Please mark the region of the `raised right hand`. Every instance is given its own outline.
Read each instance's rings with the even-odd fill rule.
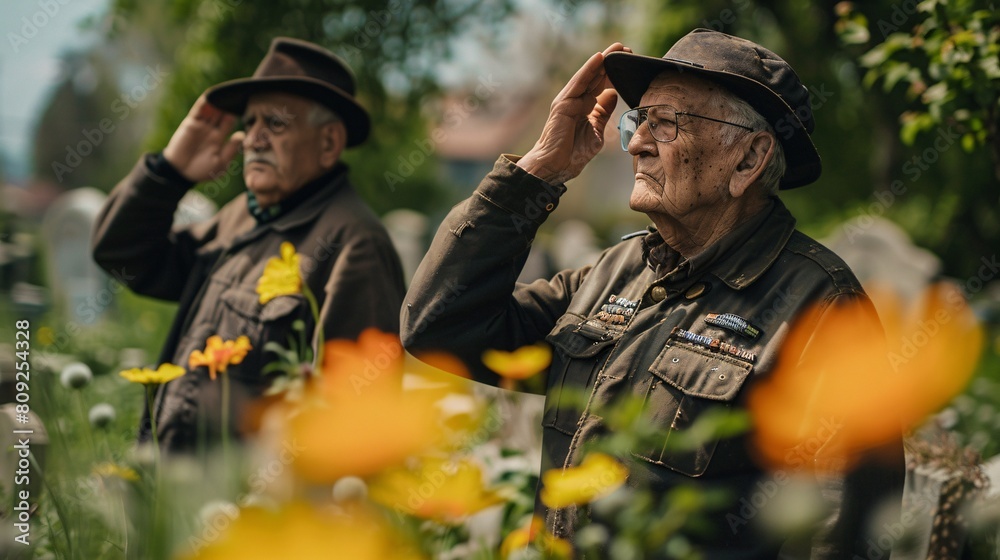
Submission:
[[[238,152],[244,136],[243,131],[230,135],[236,123],[237,117],[211,105],[203,94],[197,101],[172,136],[163,152],[163,157],[186,178],[195,182],[207,181],[217,177],[225,171],[230,162]]]
[[[531,150],[517,162],[518,166],[550,184],[559,184],[575,178],[604,145],[604,132],[609,119],[616,105],[618,96],[603,68],[604,57],[613,52],[623,51],[631,53],[631,49],[615,42],[601,53],[596,53],[581,67],[552,102],[549,116],[539,139]]]

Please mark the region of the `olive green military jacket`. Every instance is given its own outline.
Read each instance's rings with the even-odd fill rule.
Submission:
[[[461,358],[479,381],[496,384],[498,377],[483,367],[479,358],[486,348],[509,350],[545,340],[555,349],[545,383],[542,471],[579,464],[582,445],[604,432],[600,408],[624,394],[643,400],[645,412],[662,430],[662,439],[629,451],[629,484],[664,493],[682,483],[729,489],[734,499],[731,508],[714,514],[715,532],[701,544],[707,558],[775,558],[782,542],[760,537],[752,522],[759,508],[744,507],[766,484],[763,470],[753,461],[748,436],[710,441],[689,452],[677,452],[668,444],[713,406],[740,407],[753,384],[773,369],[794,318],[812,306],[828,307],[846,300],[869,302],[856,278],[838,256],[793,228],[796,221],[779,201],[694,258],[683,260],[653,231],[639,233],[603,252],[592,266],[560,272],[550,279],[524,284],[516,282],[538,227],[555,208],[565,187],[548,185],[501,157],[470,198],[453,208],[443,222],[408,291],[401,316],[401,338],[408,351],[444,350]],[[885,497],[899,504],[903,481],[902,452],[898,441],[890,444],[896,459],[890,464],[873,467],[863,476],[849,476],[826,485],[836,509],[806,548],[814,557],[847,558],[856,550],[865,557],[868,537],[862,530],[869,514]],[[570,536],[589,513],[583,508],[549,510],[536,499],[536,508],[556,536]],[[584,393],[586,405],[579,408],[568,401],[566,388]],[[877,316],[869,303],[869,325],[858,328],[882,334]]]

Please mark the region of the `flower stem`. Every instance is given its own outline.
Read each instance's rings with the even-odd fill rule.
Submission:
[[[320,319],[320,315],[317,300],[307,285],[303,282],[302,289],[302,293],[309,303],[315,325],[315,334],[314,339],[316,342],[316,347],[314,355],[314,371],[322,367],[323,359],[324,334],[323,325]]]
[[[157,385],[153,384],[144,384],[150,420],[150,427],[153,444],[153,457],[154,479],[153,499],[152,504],[153,510],[152,523],[150,535],[156,535],[159,528],[159,514],[162,506],[160,499],[162,495],[161,490],[161,475],[160,452],[156,422],[156,415],[153,407],[154,395]]]
[[[228,375],[225,371],[221,372],[222,394],[222,416],[221,420],[222,440],[223,465],[223,469],[228,483],[229,461],[229,441],[230,389]]]

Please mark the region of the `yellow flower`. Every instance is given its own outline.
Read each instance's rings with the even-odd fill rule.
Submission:
[[[105,478],[116,477],[126,481],[138,481],[140,478],[137,472],[129,467],[125,467],[109,462],[105,462],[94,467],[94,474]]]
[[[229,527],[215,540],[184,558],[188,560],[204,560],[258,558],[321,558],[363,560],[383,560],[389,558],[405,560],[415,560],[423,558],[414,545],[404,539],[376,514],[363,508],[355,509],[348,515],[319,510],[301,502],[293,502],[276,511],[254,508],[243,509]]]
[[[525,548],[534,543],[540,550],[544,551],[546,559],[572,559],[572,546],[568,541],[554,536],[546,530],[543,519],[537,516],[532,516],[529,523],[511,532],[504,540],[501,546],[500,553],[501,560],[506,560],[514,553]]]
[[[976,368],[984,342],[983,330],[958,287],[940,283],[927,289],[917,310],[906,309],[895,297],[873,290],[872,299],[881,302],[879,315],[886,336],[872,320],[873,311],[863,301],[809,310],[792,326],[773,372],[748,394],[748,409],[754,424],[755,451],[766,466],[782,469],[802,467],[824,471],[844,469],[863,452],[899,438],[902,431],[914,426],[959,394]]]
[[[131,382],[145,384],[161,384],[166,383],[185,374],[186,370],[182,367],[168,363],[163,363],[155,370],[148,368],[133,368],[126,370],[120,372],[120,375]]]
[[[296,252],[294,245],[288,242],[283,242],[280,247],[281,257],[276,257],[269,259],[265,266],[263,273],[258,282],[256,290],[259,295],[259,301],[262,305],[279,296],[297,294],[301,292],[300,257]]]
[[[545,342],[533,345],[525,346],[511,352],[496,350],[488,350],[483,353],[482,360],[486,366],[504,378],[518,380],[526,379],[538,374],[550,365],[552,357],[551,349]]]
[[[478,465],[466,458],[457,462],[435,457],[428,457],[421,460],[418,468],[395,467],[378,474],[369,484],[369,495],[374,501],[415,516],[449,524],[461,523],[462,519],[481,510],[505,502],[504,498],[496,492],[484,488],[483,474]]]
[[[587,503],[606,495],[623,484],[629,472],[623,465],[610,456],[600,453],[592,453],[583,460],[581,466],[564,469],[551,469],[542,475],[543,488],[540,496],[543,503],[551,508],[560,508]]]
[[[208,338],[204,351],[196,350],[191,353],[188,365],[191,369],[201,366],[207,366],[212,380],[216,378],[217,372],[226,373],[228,365],[235,365],[240,363],[252,347],[247,336],[241,336],[235,341],[230,340],[224,341],[217,334]]]

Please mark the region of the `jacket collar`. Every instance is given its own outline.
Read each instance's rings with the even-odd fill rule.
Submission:
[[[285,207],[283,211],[272,219],[263,223],[258,223],[251,229],[235,240],[233,246],[242,245],[253,240],[270,231],[284,232],[315,221],[320,214],[329,206],[329,201],[339,192],[349,187],[347,164],[339,163],[330,172],[315,180],[296,193],[308,189],[303,198],[294,201],[291,207]],[[253,223],[254,219],[248,208],[247,215],[249,220]]]
[[[247,207],[249,212],[258,224],[264,224],[273,222],[282,216],[290,213],[319,191],[326,187],[338,177],[346,172],[346,165],[338,162],[331,170],[308,182],[286,198],[273,205],[266,208],[260,207],[253,192],[247,190]]]
[[[666,244],[655,228],[650,228],[650,233],[643,238],[643,259],[649,267],[660,276],[670,277],[674,279],[689,278],[709,271],[733,289],[742,290],[757,280],[776,260],[794,231],[795,219],[779,199],[775,196],[770,207],[737,228],[700,253],[688,259],[683,258]]]

